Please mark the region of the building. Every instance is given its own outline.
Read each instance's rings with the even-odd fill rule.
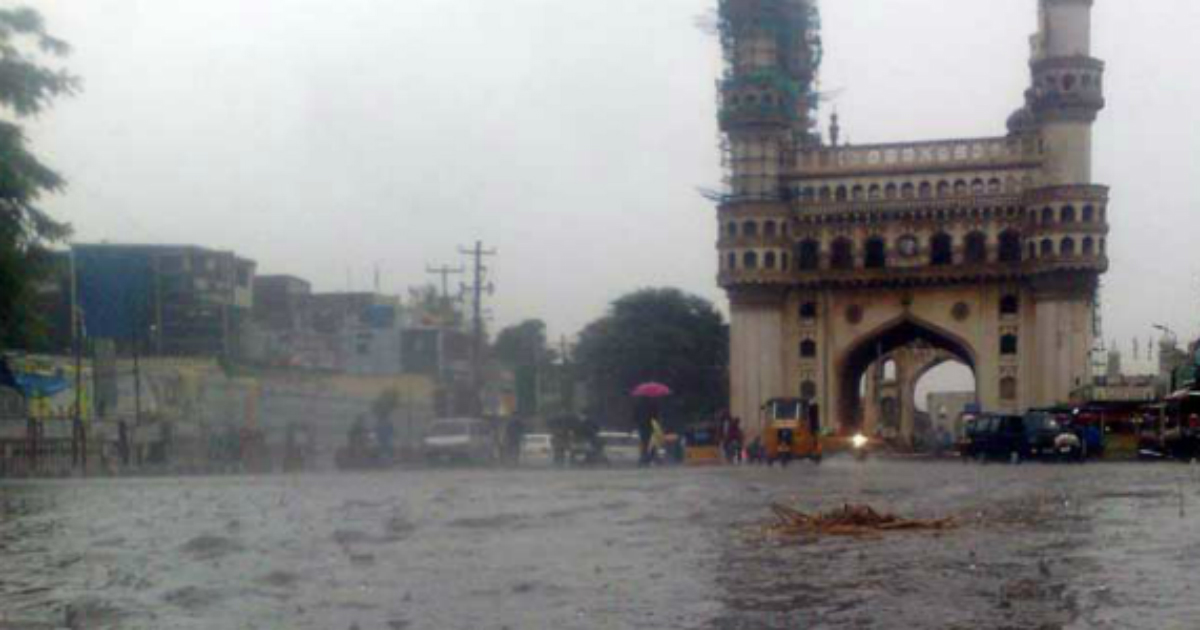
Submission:
[[[313,293],[309,282],[290,276],[262,276],[255,281],[254,320],[246,336],[244,351],[246,358],[252,362],[271,366],[326,370],[340,373],[366,375],[396,375],[404,372],[402,361],[403,340],[401,332],[406,323],[399,297],[370,293]]]
[[[728,180],[718,199],[720,283],[731,301],[731,403],[734,415],[755,418],[760,404],[773,396],[800,396],[813,401],[827,431],[872,430],[859,383],[873,364],[898,361],[905,418],[915,416],[915,377],[948,356],[974,370],[978,400],[985,410],[1012,412],[1067,402],[1073,390],[1090,382],[1094,306],[1099,276],[1107,270],[1108,189],[1091,181],[1092,125],[1103,106],[1104,63],[1090,55],[1091,0],[1039,0],[1040,28],[1032,38],[1031,81],[1022,106],[1007,120],[1007,134],[992,137],[851,146],[841,144],[836,116],[825,141],[817,130],[815,79],[821,55],[818,14],[813,0],[724,0],[717,14],[728,69],[720,85],[720,118]],[[919,343],[937,352],[901,352]]]
[[[142,353],[162,355],[224,357],[233,356],[239,347],[241,330],[250,313],[256,264],[229,252],[184,245],[118,245],[100,244],[72,246],[74,290],[65,292],[68,300],[73,295],[78,305],[82,327],[90,339],[112,339],[123,352],[129,353],[135,343]]]

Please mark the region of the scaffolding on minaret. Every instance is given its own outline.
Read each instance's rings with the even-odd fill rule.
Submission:
[[[1091,352],[1092,379],[1099,375],[1107,375],[1109,356],[1108,350],[1105,340],[1103,329],[1102,300],[1103,279],[1098,284],[1092,306],[1093,310],[1092,317],[1093,346]]]

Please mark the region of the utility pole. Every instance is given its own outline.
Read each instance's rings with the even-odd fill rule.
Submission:
[[[465,268],[461,265],[456,268],[447,265],[437,266],[427,265],[426,272],[427,274],[440,276],[441,296],[444,302],[449,300],[449,277],[453,275],[457,275],[465,273]]]
[[[471,257],[473,261],[473,283],[465,288],[471,292],[473,297],[472,310],[472,350],[471,354],[472,372],[471,377],[474,411],[482,411],[482,371],[484,332],[483,319],[483,299],[485,291],[490,296],[494,291],[494,287],[490,282],[485,285],[487,269],[483,263],[485,257],[496,256],[496,250],[485,250],[481,241],[477,241],[472,248],[459,247],[459,253]]]

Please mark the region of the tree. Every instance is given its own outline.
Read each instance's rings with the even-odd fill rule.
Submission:
[[[728,330],[722,316],[709,301],[674,289],[645,289],[625,296],[614,302],[606,315],[588,326],[581,334],[576,357],[587,381],[592,408],[606,424],[628,424],[632,419],[633,402],[628,393],[641,382],[658,381],[672,388],[675,394],[664,402],[664,418],[671,427],[678,429],[726,406],[728,346]]]
[[[530,319],[500,331],[492,348],[494,357],[509,367],[536,367],[552,361],[552,352],[547,348],[546,325],[542,320]]]
[[[399,407],[401,402],[401,398],[399,390],[395,387],[390,387],[379,394],[372,403],[371,407],[373,416],[379,421],[387,420],[392,416]]]
[[[40,330],[40,317],[33,303],[35,282],[50,264],[50,245],[69,236],[69,226],[54,220],[38,206],[43,195],[61,191],[66,181],[42,162],[29,150],[24,130],[15,121],[42,113],[56,98],[72,94],[78,89],[79,80],[65,71],[45,65],[49,58],[64,57],[69,51],[67,44],[47,34],[40,13],[28,8],[0,9],[0,106],[9,116],[0,119],[0,347],[29,345]]]

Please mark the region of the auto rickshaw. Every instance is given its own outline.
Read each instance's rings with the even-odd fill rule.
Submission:
[[[722,463],[721,447],[718,432],[718,427],[712,424],[701,424],[690,428],[683,433],[684,446],[684,463],[691,466],[702,465],[718,465]]]
[[[809,459],[818,464],[822,461],[823,451],[820,436],[819,418],[815,408],[808,400],[793,398],[776,398],[768,401],[761,409],[763,416],[763,440],[768,465],[779,463],[785,467],[794,459]]]

